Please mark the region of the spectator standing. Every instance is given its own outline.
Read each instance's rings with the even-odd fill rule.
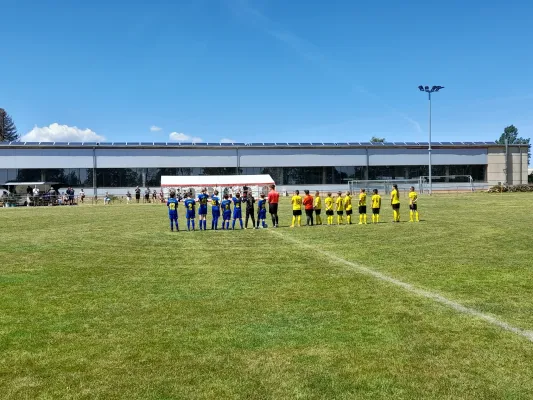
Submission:
[[[141,190],[138,185],[135,190],[135,192],[136,202],[139,203],[140,201]]]
[[[84,203],[85,195],[84,191],[85,190],[81,189],[79,195],[79,197],[81,201],[81,203]]]
[[[145,191],[144,195],[145,201],[145,202],[149,203],[150,201],[150,193],[151,193],[149,188],[148,187]]]
[[[154,188],[152,195],[153,202],[155,205],[157,198],[157,192]]]
[[[126,194],[127,202],[127,204],[130,204],[132,197],[132,196],[129,190],[128,190]]]

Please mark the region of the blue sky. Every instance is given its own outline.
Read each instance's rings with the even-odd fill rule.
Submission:
[[[356,1],[207,0],[104,1],[76,2],[69,0],[2,0],[0,34],[2,45],[0,104],[12,115],[21,133],[31,139],[82,140],[95,137],[111,141],[140,141],[197,140],[217,142],[224,138],[241,142],[282,141],[368,141],[374,134],[390,141],[427,141],[427,97],[418,91],[417,85],[441,85],[447,87],[433,97],[433,140],[496,140],[505,126],[513,123],[526,138],[533,132],[533,53],[532,2],[525,1],[490,2],[477,0],[360,2]]]

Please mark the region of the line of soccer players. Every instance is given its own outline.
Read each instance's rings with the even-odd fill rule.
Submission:
[[[322,225],[322,220],[321,216],[322,208],[322,200],[318,191],[316,192],[314,199],[307,189],[303,198],[297,189],[291,199],[293,213],[292,222],[290,227],[301,226],[302,206],[306,214],[306,225],[314,225],[313,214],[316,218],[316,225]],[[340,190],[334,200],[331,193],[327,193],[327,197],[324,200],[325,212],[327,219],[327,225],[333,225],[334,213],[336,212],[338,225],[344,224],[344,214],[346,211],[346,224],[352,224],[352,216],[353,212],[352,199],[352,195],[349,190],[344,196]],[[382,199],[377,189],[374,189],[371,197],[372,223],[380,223],[380,211],[382,203]],[[358,200],[359,224],[367,224],[367,194],[365,189],[361,189]],[[391,206],[393,210],[393,222],[400,222],[400,197],[397,185],[393,185],[393,189],[391,192]],[[418,199],[418,195],[412,186],[409,193],[410,222],[419,222],[419,216],[417,204]]]
[[[190,193],[185,193],[183,201],[186,210],[187,230],[195,230],[196,206],[198,202],[199,230],[207,230],[208,201],[211,203],[212,215],[211,230],[218,230],[219,220],[222,215],[222,224],[221,229],[226,230],[233,229],[238,220],[241,229],[243,229],[242,213],[243,199],[238,192],[232,198],[227,193],[220,199],[219,192],[215,190],[213,195],[209,196],[205,187],[195,200]],[[315,193],[315,197],[311,196],[308,189],[304,191],[305,197],[302,197],[297,189],[291,199],[293,214],[291,227],[301,226],[302,206],[306,214],[306,224],[312,226],[315,222],[313,216],[316,216],[316,225],[322,225],[321,213],[322,209],[322,200],[318,191]],[[344,224],[344,212],[346,212],[346,224],[352,224],[352,195],[349,191],[344,195],[339,191],[335,200],[329,192],[324,200],[325,212],[327,219],[327,225],[333,225],[334,212],[336,211],[338,225]],[[176,192],[171,190],[167,204],[169,215],[171,231],[179,231],[177,210],[179,201],[176,197]],[[266,201],[265,194],[261,194],[258,202],[257,219],[256,225],[253,216],[253,208],[251,209],[253,228],[257,229],[261,226],[267,229],[266,218]],[[372,223],[379,223],[382,200],[377,189],[374,189],[370,200],[372,212]],[[365,189],[361,189],[358,200],[359,224],[367,224],[367,194]],[[397,185],[393,185],[393,189],[391,193],[391,206],[393,210],[393,222],[400,222],[400,198]],[[412,186],[409,193],[410,222],[419,222],[419,215],[417,207],[418,195]],[[251,210],[247,208],[246,225]],[[277,221],[277,210],[275,216],[272,221]],[[275,227],[278,222],[273,222]]]
[[[218,230],[220,217],[222,216],[222,224],[221,229],[225,230],[229,230],[231,225],[231,229],[235,229],[236,222],[239,221],[240,228],[244,229],[242,217],[243,198],[237,192],[232,198],[227,193],[220,199],[218,190],[215,190],[212,196],[208,196],[207,189],[203,188],[196,201],[190,193],[184,193],[183,201],[186,212],[187,230],[195,230],[196,206],[198,203],[199,227],[200,230],[207,230],[207,224],[208,202],[211,203],[212,216],[211,229]],[[171,231],[174,231],[174,226],[179,232],[177,208],[178,210],[178,202],[175,191],[171,190],[167,204],[169,215]],[[255,229],[261,227],[266,228],[266,205],[267,201],[262,193],[257,204],[258,208],[257,215],[257,225],[254,217],[251,218]],[[248,223],[248,212],[246,221]]]

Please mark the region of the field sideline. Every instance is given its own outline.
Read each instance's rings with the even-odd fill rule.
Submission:
[[[518,193],[443,195],[419,198],[422,223],[393,224],[389,206],[382,209],[382,225],[289,228],[291,212],[286,198],[281,205],[279,229],[170,233],[165,206],[155,204],[0,209],[0,392],[5,399],[236,399],[351,399],[356,398],[527,399],[533,394],[533,341],[526,336],[533,328],[533,268],[530,233],[533,226],[532,195]],[[423,290],[481,314],[473,315],[422,295]],[[483,314],[518,330],[512,333],[479,316]],[[408,220],[407,202],[402,198],[402,221]],[[186,227],[180,205],[180,229]],[[409,286],[403,287],[379,275]]]

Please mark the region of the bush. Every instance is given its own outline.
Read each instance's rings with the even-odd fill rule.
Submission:
[[[521,185],[508,185],[510,186],[504,185],[501,186],[497,185],[492,187],[487,191],[490,193],[512,192],[533,192],[533,185],[529,184],[523,184]]]

